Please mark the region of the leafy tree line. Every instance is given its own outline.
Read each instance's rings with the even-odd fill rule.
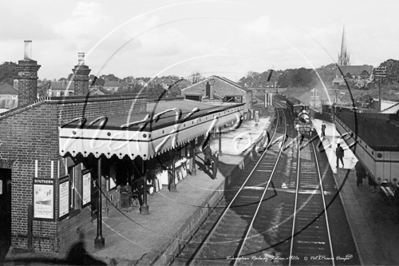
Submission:
[[[270,70],[260,73],[255,72],[251,71],[247,73],[247,76],[241,78],[238,82],[241,85],[249,88],[264,87],[273,87],[275,86],[284,88],[297,87],[314,87],[322,81],[326,84],[331,84],[335,76],[336,72],[336,67],[334,63],[329,65],[320,67],[315,70],[313,69],[300,68],[296,69],[276,70]]]
[[[5,82],[12,85],[13,84],[13,80],[17,78],[18,76],[17,64],[13,62],[4,62],[4,63],[0,65],[0,83]]]

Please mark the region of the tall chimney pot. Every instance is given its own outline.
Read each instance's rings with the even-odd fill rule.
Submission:
[[[84,61],[85,57],[85,53],[83,52],[79,52],[78,55],[78,63],[79,65],[83,65],[85,63]]]
[[[26,40],[24,41],[25,45],[24,56],[24,60],[31,60],[32,58],[32,41],[30,40]]]

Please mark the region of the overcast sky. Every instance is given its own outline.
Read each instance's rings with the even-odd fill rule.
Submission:
[[[399,1],[356,1],[309,1],[289,0],[285,1],[251,0],[192,1],[172,0],[129,0],[97,1],[51,0],[1,1],[0,62],[22,60],[24,53],[24,40],[32,40],[32,58],[40,63],[39,78],[56,79],[67,76],[77,61],[78,52],[86,52],[86,64],[92,69],[91,73],[98,76],[111,73],[119,77],[161,76],[170,74],[185,77],[196,71],[206,76],[219,75],[235,80],[245,76],[248,71],[263,72],[270,68],[281,69],[304,67],[315,68],[335,62],[339,53],[343,27],[345,25],[348,48],[352,65],[369,64],[376,66],[388,59],[399,59]]]

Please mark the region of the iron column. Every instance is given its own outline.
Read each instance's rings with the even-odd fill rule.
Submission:
[[[102,192],[101,194],[102,186],[101,166],[101,156],[98,160],[98,170],[97,183],[99,191],[98,203],[97,216],[97,236],[94,242],[95,248],[99,249],[103,248],[105,244],[105,240],[102,235]]]

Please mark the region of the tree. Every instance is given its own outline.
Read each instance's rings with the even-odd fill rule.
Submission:
[[[18,76],[17,64],[13,62],[4,62],[4,63],[0,65],[0,83],[2,82],[6,82],[11,85],[13,85],[13,80],[17,78]]]
[[[197,71],[195,72],[193,72],[188,78],[191,82],[193,84],[200,82],[200,81],[206,79]]]

